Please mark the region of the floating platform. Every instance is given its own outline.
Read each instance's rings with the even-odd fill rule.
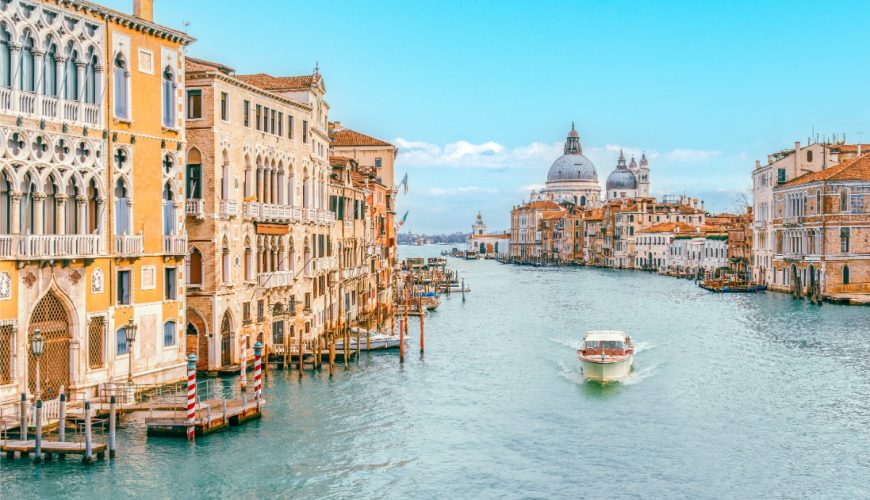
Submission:
[[[194,423],[195,435],[200,436],[227,429],[231,426],[237,426],[251,420],[261,418],[264,401],[256,401],[211,399],[198,404]],[[152,416],[145,418],[148,435],[186,437],[188,425],[187,419],[176,411],[155,411]]]
[[[41,446],[41,450],[45,460],[51,460],[54,454],[63,457],[68,454],[75,455],[85,455],[85,443],[77,442],[42,441]],[[14,458],[16,451],[22,459],[27,457],[32,453],[36,453],[36,445],[35,440],[7,440],[0,443],[0,452],[5,453],[8,459]],[[93,443],[91,447],[91,452],[96,458],[101,460],[105,458],[107,447],[107,443]]]

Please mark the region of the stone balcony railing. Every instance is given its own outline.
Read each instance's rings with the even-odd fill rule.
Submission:
[[[188,238],[186,234],[181,235],[163,235],[163,253],[169,255],[187,255],[188,251],[187,242]]]
[[[238,201],[234,200],[221,200],[221,215],[228,217],[234,217],[238,216],[239,212],[239,205]]]
[[[0,258],[9,257],[40,258],[52,258],[96,256],[101,254],[101,243],[102,237],[98,235],[0,235]]]
[[[185,211],[186,215],[195,217],[199,219],[203,219],[205,215],[204,206],[204,200],[200,199],[187,199],[185,202]]]
[[[273,271],[275,272],[263,273],[258,274],[258,286],[264,288],[273,288],[291,286],[293,283],[294,273],[291,271]]]
[[[114,249],[115,253],[121,256],[136,256],[141,255],[144,251],[144,238],[142,234],[136,235],[118,235],[114,237]]]
[[[316,222],[317,220],[317,209],[307,208],[303,210],[304,221],[307,222]]]
[[[69,121],[83,123],[94,126],[99,126],[102,122],[102,116],[99,105],[67,100],[56,97],[40,95],[32,92],[15,89],[0,87],[0,113],[7,113],[28,115],[35,118],[42,118],[59,121]]]
[[[272,204],[261,204],[260,214],[260,218],[270,220],[290,220],[292,217],[292,207],[286,205]]]

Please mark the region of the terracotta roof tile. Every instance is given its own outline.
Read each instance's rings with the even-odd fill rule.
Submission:
[[[330,132],[331,145],[339,147],[360,146],[378,146],[393,147],[392,144],[347,128],[332,128]]]
[[[697,230],[694,226],[681,222],[663,222],[643,229],[638,232],[643,233],[680,233],[680,234],[697,232]]]
[[[820,181],[870,180],[870,154],[865,154],[859,157],[847,160],[827,169],[817,172],[807,173],[781,185],[780,187],[788,187]]]
[[[270,91],[283,91],[306,90],[320,81],[321,75],[316,73],[311,75],[295,76],[277,77],[264,73],[246,75],[236,75],[236,78],[251,85]]]
[[[235,71],[234,69],[225,65],[201,59],[190,57],[189,56],[185,58],[185,72],[219,71],[227,74]]]
[[[334,155],[330,155],[329,158],[329,162],[331,166],[342,166],[342,167],[350,165],[351,159],[344,156]]]

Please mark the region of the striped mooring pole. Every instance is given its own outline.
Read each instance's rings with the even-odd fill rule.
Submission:
[[[188,441],[193,442],[195,434],[195,411],[196,389],[196,357],[194,354],[190,354],[188,358],[187,371],[187,384],[188,388],[187,395],[187,435]]]
[[[263,344],[259,341],[257,341],[254,346],[255,355],[254,368],[255,395],[258,408],[262,397],[262,376],[261,372],[262,354]]]

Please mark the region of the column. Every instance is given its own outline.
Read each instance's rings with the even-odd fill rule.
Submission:
[[[20,210],[21,199],[22,195],[21,192],[15,191],[11,193],[11,221],[10,234],[20,234],[20,223],[21,219]]]
[[[95,215],[95,219],[97,228],[97,232],[100,236],[100,249],[103,254],[107,253],[106,248],[106,237],[107,233],[105,226],[106,199],[103,197],[96,198],[97,210],[97,214]]]
[[[271,172],[271,184],[270,182],[271,190],[271,201],[274,205],[279,203],[277,192],[278,192],[277,175],[277,170],[273,169]]]
[[[262,204],[264,199],[263,196],[263,186],[264,188],[263,179],[263,171],[262,167],[257,167],[256,175],[257,179],[256,180],[257,184],[256,188],[257,200]]]
[[[43,114],[41,97],[43,94],[41,87],[43,84],[44,72],[44,52],[35,48],[32,51],[34,58],[34,93],[36,94],[38,101],[35,105],[35,113],[42,115]]]
[[[55,84],[56,94],[58,97],[63,95],[65,82],[65,66],[67,58],[56,54],[55,62],[56,60],[55,77]],[[58,105],[55,110],[55,118],[63,116],[60,104],[58,100]]]
[[[15,42],[9,42],[10,55],[11,59],[10,64],[10,69],[12,77],[11,85],[12,91],[12,111],[19,111],[20,107],[19,99],[16,91],[20,89],[20,83],[21,45]]]
[[[86,234],[88,230],[83,230],[84,227],[87,227],[86,214],[86,204],[87,200],[84,195],[75,195],[76,211],[78,223],[76,230],[76,234]]]
[[[78,94],[74,99],[79,102],[79,108],[78,121],[84,121],[84,99],[82,98],[84,94],[84,90],[86,86],[85,77],[85,69],[86,63],[82,61],[77,61],[75,62],[79,83]]]

